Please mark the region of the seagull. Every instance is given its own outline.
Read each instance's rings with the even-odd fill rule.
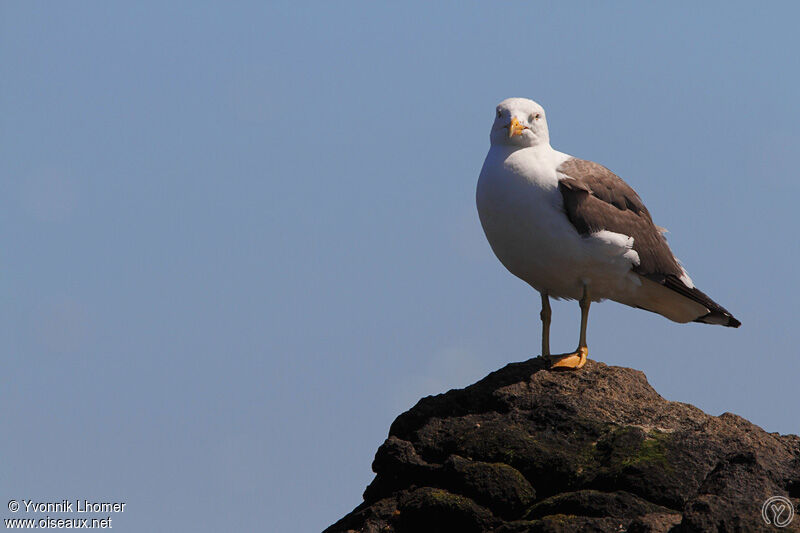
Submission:
[[[656,313],[678,323],[697,322],[735,327],[742,325],[730,313],[697,288],[669,247],[663,234],[666,230],[654,224],[650,214],[635,190],[604,166],[557,151],[551,147],[544,109],[536,102],[523,98],[509,98],[498,104],[490,135],[491,145],[483,165],[477,185],[476,202],[483,230],[495,255],[510,272],[530,285],[541,294],[542,354],[554,369],[579,369],[585,364],[588,353],[586,333],[590,303],[607,299]],[[554,355],[550,353],[549,330],[551,319],[550,298],[579,300],[581,315],[579,344],[576,352]]]

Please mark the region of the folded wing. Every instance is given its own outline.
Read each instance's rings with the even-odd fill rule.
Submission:
[[[627,184],[607,168],[594,162],[574,158],[570,158],[558,167],[559,185],[566,215],[577,231],[586,236],[605,230],[633,237],[633,248],[638,254],[640,263],[632,268],[634,272],[705,307],[708,312],[693,319],[694,321],[736,327],[741,324],[731,314],[694,286],[686,273],[671,251],[662,233],[662,229],[656,226],[638,194]]]

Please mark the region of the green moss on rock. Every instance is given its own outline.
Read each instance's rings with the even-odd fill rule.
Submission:
[[[633,453],[622,461],[622,466],[629,466],[644,463],[656,464],[665,468],[671,469],[667,457],[667,450],[664,444],[669,435],[658,432],[651,432]]]

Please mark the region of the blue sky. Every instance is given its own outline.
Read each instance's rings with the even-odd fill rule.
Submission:
[[[370,464],[393,419],[423,396],[467,385],[505,364],[535,356],[540,346],[537,293],[505,271],[484,241],[473,197],[496,103],[508,96],[532,97],[546,108],[554,148],[607,165],[638,190],[697,285],[743,321],[741,329],[679,324],[611,302],[593,306],[589,324],[590,358],[642,370],[663,397],[696,405],[714,415],[733,411],[769,431],[800,433],[797,403],[797,222],[800,64],[796,4],[703,3],[661,6],[632,3],[235,3],[3,2],[0,6],[0,336],[3,348],[0,406],[2,420],[0,496],[8,499],[127,501],[113,525],[118,531],[319,531],[355,507],[372,476]],[[576,303],[555,303],[552,350],[571,350],[577,342],[579,312]]]

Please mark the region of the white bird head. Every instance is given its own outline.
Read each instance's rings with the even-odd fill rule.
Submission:
[[[542,144],[549,144],[549,134],[544,109],[537,103],[529,99],[521,98],[509,98],[499,103],[496,109],[495,120],[490,135],[491,145],[505,145],[519,147],[530,147]]]

